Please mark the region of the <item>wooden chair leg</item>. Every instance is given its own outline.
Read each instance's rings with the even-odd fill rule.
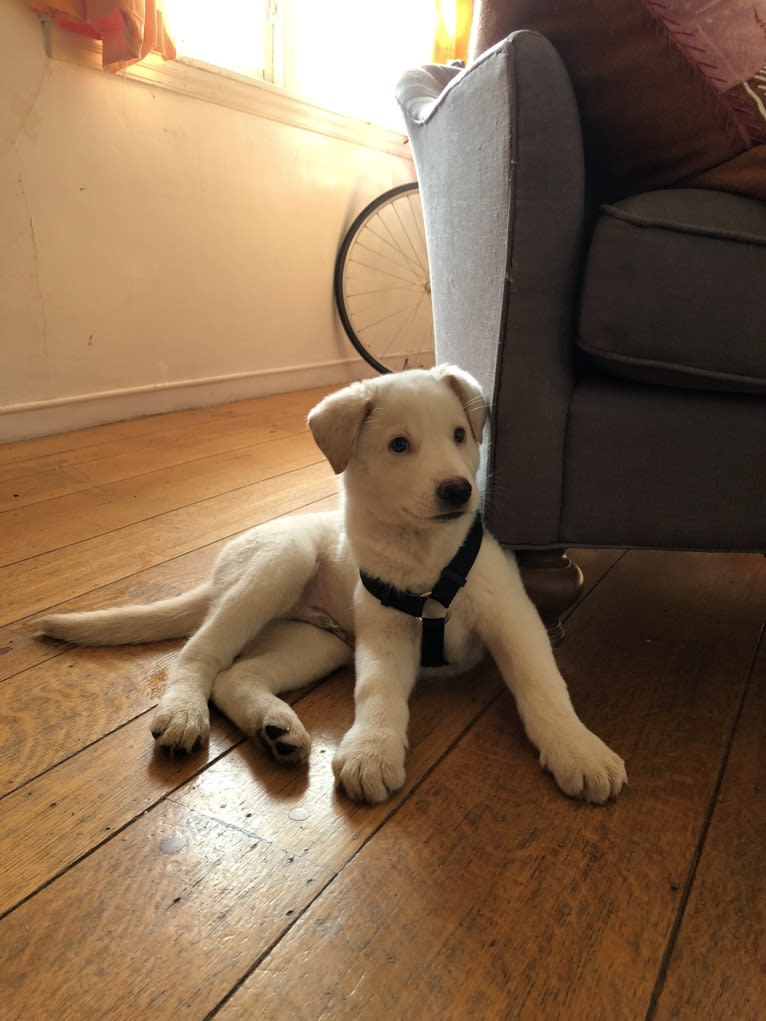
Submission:
[[[525,588],[541,617],[554,648],[563,640],[564,632],[561,618],[577,601],[583,589],[584,577],[578,565],[567,556],[564,549],[532,551],[517,551],[516,554]]]

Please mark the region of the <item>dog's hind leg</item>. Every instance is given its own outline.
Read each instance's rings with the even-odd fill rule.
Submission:
[[[274,621],[266,627],[258,638],[231,667],[218,675],[213,685],[212,700],[246,735],[259,741],[279,762],[296,765],[307,761],[312,740],[295,712],[278,694],[293,690],[326,676],[342,665],[351,662],[353,651],[339,638],[310,624],[296,621]]]
[[[189,751],[208,740],[209,732],[208,702],[216,676],[229,667],[240,652],[271,620],[288,615],[317,568],[317,550],[311,535],[302,535],[297,529],[286,529],[279,542],[270,541],[262,550],[255,550],[236,583],[213,602],[203,623],[182,650],[170,674],[168,686],[155,711],[151,725],[152,734],[161,746]]]

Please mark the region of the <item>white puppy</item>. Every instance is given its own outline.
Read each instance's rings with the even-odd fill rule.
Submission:
[[[193,635],[179,654],[151,723],[159,745],[188,750],[209,738],[209,698],[248,735],[258,738],[279,761],[299,763],[308,757],[310,738],[294,711],[277,695],[322,678],[356,656],[355,721],[337,749],[333,765],[338,782],[353,799],[379,803],[404,784],[408,721],[408,699],[419,672],[461,672],[478,663],[487,648],[513,694],[528,736],[564,793],[600,803],[618,794],[627,779],[623,761],[581,723],[574,711],[543,626],[524,590],[514,558],[480,527],[476,475],[487,406],[475,379],[453,366],[414,370],[356,383],[324,399],[308,416],[314,438],[336,473],[343,473],[343,510],[297,516],[256,527],[230,542],[219,555],[210,581],[183,595],[148,605],[48,616],[41,621],[44,634],[84,644],[122,644]],[[437,585],[450,589],[449,610],[426,595]],[[421,666],[429,659],[449,665]]]

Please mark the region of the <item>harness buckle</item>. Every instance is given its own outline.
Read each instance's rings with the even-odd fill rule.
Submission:
[[[450,619],[451,613],[451,609],[444,606],[437,601],[429,598],[430,593],[423,594],[426,599],[423,609],[422,615],[416,618],[421,624],[425,620],[442,620],[446,623]],[[426,613],[425,609],[435,609],[436,613]]]

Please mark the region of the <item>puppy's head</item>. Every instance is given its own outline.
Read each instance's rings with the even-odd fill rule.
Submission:
[[[477,510],[478,496],[475,477],[479,461],[478,449],[488,408],[478,384],[466,371],[444,364],[431,370],[409,370],[354,384],[324,399],[309,415],[309,424],[316,442],[337,474],[343,472],[347,495],[389,520],[414,521],[449,520]]]

